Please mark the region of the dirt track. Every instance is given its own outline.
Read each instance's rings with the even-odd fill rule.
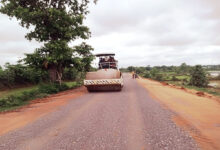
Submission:
[[[68,101],[57,109],[54,110],[38,117],[35,121],[23,124],[17,129],[13,130],[13,128],[10,129],[11,131],[0,136],[0,149],[9,150],[47,150],[66,149],[70,150],[74,149],[79,150],[97,150],[101,149],[110,150],[128,150],[163,149],[183,150],[198,149],[196,142],[193,139],[188,133],[176,125],[172,120],[173,113],[165,108],[157,101],[151,98],[147,91],[128,75],[124,75],[125,82],[125,86],[121,92],[84,93],[84,95]],[[9,114],[0,114],[0,123],[4,125],[4,116]],[[63,99],[72,99],[64,96]],[[18,114],[27,109],[25,109],[20,112],[14,112]],[[30,114],[32,108],[28,108]],[[13,117],[17,117],[15,113]]]

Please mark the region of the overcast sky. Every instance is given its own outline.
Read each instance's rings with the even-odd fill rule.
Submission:
[[[158,65],[179,65],[184,62],[191,65],[200,64],[220,64],[220,0],[99,0],[97,5],[92,4],[89,8],[90,12],[85,23],[89,26],[93,36],[87,42],[94,47],[95,51],[92,53],[111,52],[116,53],[120,66],[125,67],[132,65],[137,66],[144,66],[149,65],[153,66]],[[27,41],[24,37],[27,32],[27,30],[21,27],[15,19],[10,20],[7,16],[0,14],[0,65],[2,65],[6,62],[15,63],[18,59],[22,58],[24,53],[30,53],[34,51],[34,49],[40,47],[39,43],[33,41],[31,42]]]

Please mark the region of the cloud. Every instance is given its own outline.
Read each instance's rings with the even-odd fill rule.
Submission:
[[[0,37],[0,41],[1,43],[11,41],[24,41],[25,39],[24,37],[26,32],[28,31],[19,26],[17,21],[14,19],[9,20],[8,16],[0,14],[0,26],[1,24],[0,33],[1,33]]]
[[[219,20],[220,18],[220,1],[218,0],[200,0],[201,5],[206,11],[205,15],[204,13],[203,16],[204,17],[207,19],[212,19]]]
[[[17,62],[20,59],[24,57],[24,53],[30,53],[34,52],[35,48],[40,47],[41,44],[40,44],[35,41],[31,41],[31,42],[26,39],[25,40],[25,36],[28,31],[27,29],[23,28],[19,25],[19,23],[15,18],[9,19],[9,17],[5,15],[0,14],[0,22],[1,26],[0,31],[0,46],[1,44],[0,51],[0,65],[4,65],[7,62],[9,62],[13,64]]]
[[[145,65],[178,65],[184,62],[191,65],[200,64],[220,64],[220,7],[220,0],[144,0],[99,0],[97,5],[91,4],[90,7],[90,12],[85,23],[89,26],[92,33],[92,38],[86,41],[95,48],[94,53],[107,52],[114,52],[119,60],[120,66],[127,66],[134,65],[138,66]],[[0,64],[3,65],[6,61],[13,62],[19,58],[17,57],[23,57],[23,53],[32,52],[41,45],[36,42],[28,42],[24,37],[27,30],[20,27],[15,19],[9,20],[7,16],[0,15],[0,21],[1,25],[0,32],[0,41],[1,47]],[[78,43],[80,41],[75,41],[71,45]]]

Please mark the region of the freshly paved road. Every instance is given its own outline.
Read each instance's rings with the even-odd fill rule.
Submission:
[[[198,149],[197,145],[188,133],[187,133],[175,125],[172,120],[172,112],[163,108],[160,104],[149,96],[147,91],[128,75],[124,74],[125,86],[121,92],[111,92],[89,93],[74,100],[69,101],[67,105],[61,107],[57,110],[31,123],[24,127],[8,133],[0,137],[0,150],[94,150],[143,150],[147,149],[151,150],[185,150]]]

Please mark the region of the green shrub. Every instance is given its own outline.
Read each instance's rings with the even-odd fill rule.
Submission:
[[[7,97],[6,103],[7,101],[7,106],[18,106],[22,101],[22,96],[14,95],[10,95],[12,96]]]
[[[29,90],[31,91],[26,91],[22,92],[22,100],[25,101],[26,101],[36,98],[36,95],[40,94],[39,91],[40,90]]]
[[[39,92],[42,93],[46,93],[51,94],[59,92],[59,90],[54,83],[49,83],[51,84],[41,84],[39,87]]]
[[[151,77],[155,79],[157,74],[159,74],[159,72],[157,68],[153,68],[150,72]]]
[[[62,85],[58,84],[54,84],[54,85],[58,90],[59,91],[64,91],[69,89],[68,85],[64,83],[60,84]]]
[[[199,87],[207,87],[208,83],[208,78],[207,80],[206,74],[204,70],[201,65],[197,65],[194,67],[193,68],[190,75],[191,75],[190,84],[191,85]]]
[[[22,96],[16,95],[10,95],[10,96],[3,98],[0,99],[0,106],[3,107],[15,106],[19,106],[21,104],[22,100]]]
[[[49,94],[45,93],[40,93],[36,95],[35,98],[43,98],[49,96]]]
[[[143,76],[143,77],[148,78],[152,77],[150,76],[152,75],[148,72],[145,72]]]
[[[48,84],[41,84],[39,87],[39,92],[42,93],[52,94],[55,93],[62,91],[68,90],[70,88],[64,83],[61,84],[61,85],[57,83],[52,83]]]
[[[154,79],[158,81],[163,81],[163,75],[161,74],[156,74],[153,79]]]
[[[36,84],[42,81],[48,80],[48,73],[45,71],[41,69],[32,68],[32,67],[21,64],[11,65],[13,64],[6,63],[4,67],[6,69],[2,69],[2,67],[0,67],[0,88],[1,86],[5,87],[9,87],[10,88],[16,85],[32,84]]]
[[[175,81],[179,81],[179,80],[176,76],[172,76],[172,79],[170,80]]]
[[[61,85],[57,83],[44,84],[40,84],[38,88],[36,89],[29,90],[22,92],[14,94],[1,98],[0,99],[0,110],[5,110],[5,108],[7,108],[19,106],[26,103],[30,100],[38,98],[42,98],[48,96],[49,94],[53,94],[58,92],[67,90],[74,87],[80,86],[81,85],[80,81],[79,83],[75,82],[71,82],[70,81],[69,86],[65,83],[62,83]]]
[[[77,69],[73,67],[71,68],[65,68],[63,74],[63,78],[66,80],[76,80],[78,75],[79,75],[79,73]]]

